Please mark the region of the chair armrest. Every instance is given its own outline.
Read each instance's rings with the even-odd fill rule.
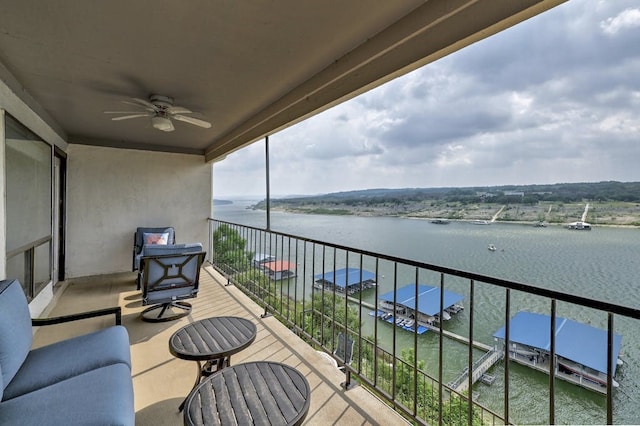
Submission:
[[[136,270],[135,263],[135,258],[138,253],[138,247],[136,243],[136,237],[137,233],[135,232],[134,231],[133,241],[133,245],[132,264],[132,271],[134,271]]]
[[[64,323],[79,320],[114,314],[115,318],[115,325],[121,325],[121,306],[102,309],[57,317],[45,318],[32,318],[32,326],[43,326]]]

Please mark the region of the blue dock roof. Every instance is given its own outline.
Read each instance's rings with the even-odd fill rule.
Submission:
[[[606,374],[607,370],[607,331],[565,318],[556,317],[555,335],[557,355]],[[546,315],[522,311],[517,313],[510,321],[510,341],[550,352],[550,329],[551,317]],[[615,374],[622,339],[622,335],[614,334],[613,339],[613,351],[612,370]],[[503,325],[493,336],[504,340],[505,336],[505,327]]]
[[[440,288],[419,284],[418,287],[418,312],[432,316],[439,314],[440,310]],[[416,303],[415,304],[416,288],[415,284],[410,284],[396,290],[396,303],[403,305],[411,309],[415,309]],[[444,289],[444,303],[443,310],[463,300],[464,296]],[[391,291],[378,297],[382,300],[394,303],[394,292]]]
[[[354,285],[370,280],[375,281],[376,275],[369,271],[358,269],[360,268],[343,268],[338,270],[327,272],[323,274],[316,274],[314,277],[315,280],[323,280],[337,287],[343,288]]]

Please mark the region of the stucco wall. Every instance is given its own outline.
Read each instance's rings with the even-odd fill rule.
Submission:
[[[1,196],[0,217],[0,279],[6,279],[6,192],[5,173],[6,175],[5,166],[5,138],[4,133],[5,125],[4,120],[5,114],[4,110],[0,108],[0,192]]]
[[[204,162],[204,158],[199,156],[109,148],[71,144],[68,150],[66,273],[68,278],[126,271],[131,269],[133,234],[137,226],[175,226],[177,243],[200,242],[206,247],[209,240],[207,219],[211,213],[212,188],[211,165]]]

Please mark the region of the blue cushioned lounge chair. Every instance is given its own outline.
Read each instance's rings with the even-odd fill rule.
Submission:
[[[143,305],[153,305],[142,312],[142,320],[156,322],[173,320],[188,315],[191,310],[191,305],[183,300],[196,297],[199,289],[199,279],[200,269],[206,253],[204,252],[200,243],[190,244],[158,245],[145,245],[143,249],[143,255],[140,259],[140,277]]]

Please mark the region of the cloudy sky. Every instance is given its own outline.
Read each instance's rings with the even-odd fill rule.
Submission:
[[[271,195],[276,196],[291,194],[313,194],[371,188],[442,187],[599,181],[603,180],[640,181],[640,3],[636,0],[572,0],[552,10],[431,64],[270,137]],[[216,198],[265,194],[264,142],[257,142],[214,165],[214,193]]]

